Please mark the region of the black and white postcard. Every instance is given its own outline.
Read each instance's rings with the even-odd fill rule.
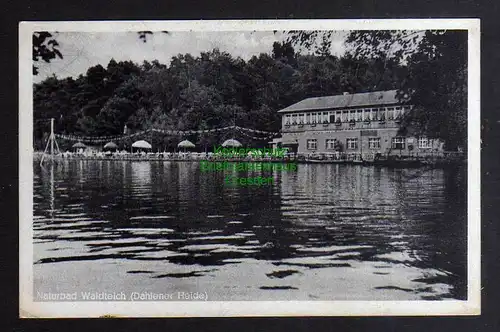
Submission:
[[[19,126],[20,226],[20,317],[163,317],[417,315],[480,315],[480,160],[479,19],[406,19],[402,20],[329,20],[21,22],[19,26],[20,95]]]

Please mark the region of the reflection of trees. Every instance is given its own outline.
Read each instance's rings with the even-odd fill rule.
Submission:
[[[196,182],[196,173],[199,172],[199,167],[197,163],[187,162],[181,162],[176,164],[178,183],[179,201],[179,205],[186,208],[196,208],[196,202],[193,202],[193,198],[196,198],[197,195],[196,190],[198,186]]]
[[[300,165],[296,175],[283,173],[281,184],[282,196],[286,197],[286,204],[306,208],[312,214],[319,214],[326,209],[334,207],[371,207],[375,208],[395,202],[397,198],[394,191],[394,185],[388,177],[389,170],[385,169],[331,164],[323,165]],[[304,204],[304,200],[315,203],[310,205]]]
[[[396,221],[393,210],[387,207],[393,205],[397,198],[386,169],[333,164],[322,165],[300,165],[295,177],[284,173],[281,185],[283,213],[285,218],[290,222],[295,244],[307,247],[322,247],[352,245],[373,245],[378,249],[370,252],[370,256],[390,250],[387,245],[389,237],[395,232]]]
[[[446,283],[454,286],[451,295],[456,298],[464,298],[466,294],[466,253],[467,245],[466,236],[467,232],[466,209],[466,187],[464,183],[465,176],[464,168],[452,169],[434,169],[423,173],[418,177],[405,182],[397,182],[397,193],[400,198],[399,207],[402,215],[401,226],[402,234],[406,235],[406,250],[412,253],[415,259],[414,265],[418,267],[436,269],[445,272],[448,276],[438,278],[434,276],[423,278],[419,281],[430,283]]]
[[[441,270],[451,275],[445,281],[438,280],[455,286],[455,297],[465,295],[461,282],[465,282],[465,238],[466,230],[464,193],[466,186],[463,182],[465,175],[459,175],[457,171],[437,169],[409,178],[405,175],[413,171],[408,170],[340,165],[301,165],[296,176],[283,176],[281,184],[283,214],[292,224],[291,229],[296,229],[295,243],[303,246],[320,247],[340,245],[370,245],[374,248],[360,250],[358,259],[367,260],[379,260],[378,255],[393,252],[402,252],[409,253],[412,266]],[[427,282],[437,282],[435,278]]]

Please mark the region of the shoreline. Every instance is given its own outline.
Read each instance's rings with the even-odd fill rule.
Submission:
[[[61,154],[53,156],[55,161],[68,160],[83,160],[87,161],[91,160],[102,161],[163,161],[186,162],[234,162],[257,163],[289,163],[312,164],[345,164],[369,166],[376,166],[412,168],[429,166],[436,167],[442,167],[466,164],[467,160],[455,154],[448,155],[424,156],[410,156],[390,155],[378,160],[368,160],[364,159],[358,154],[345,154],[338,158],[333,158],[332,156],[314,155],[310,157],[300,156],[286,156],[282,158],[270,157],[234,157],[230,158],[218,156],[204,156],[196,154],[173,154],[151,153],[149,154],[121,154],[103,155]],[[33,160],[41,160],[43,153],[34,151]],[[47,161],[51,160],[51,156],[46,154],[45,159]]]

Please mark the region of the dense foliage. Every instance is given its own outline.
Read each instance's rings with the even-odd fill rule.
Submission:
[[[308,97],[337,94],[347,91],[353,93],[397,88],[395,84],[405,78],[405,67],[392,62],[388,65],[377,59],[356,59],[350,56],[340,58],[330,55],[298,55],[289,43],[275,43],[271,55],[263,53],[246,61],[215,49],[195,57],[189,54],[179,55],[173,58],[168,66],[155,61],[138,64],[111,60],[106,67],[99,65],[89,68],[86,74],[75,78],[63,78],[51,77],[34,86],[35,145],[40,150],[49,129],[48,122],[42,119],[56,118],[56,132],[88,136],[113,135],[122,134],[125,123],[131,132],[151,128],[182,130],[210,129],[235,123],[239,126],[269,131],[279,131],[281,122],[277,111]],[[225,132],[185,137],[152,136],[154,146],[171,149],[182,139],[188,138],[199,146],[217,144],[226,138],[235,135],[237,139],[248,145],[262,145],[265,141],[256,141],[236,133]]]
[[[48,63],[52,60],[58,58],[62,59],[63,57],[62,53],[59,50],[59,44],[52,34],[46,31],[39,32],[34,32],[32,37],[33,51],[32,57],[33,61],[33,74],[36,75],[38,74],[38,66],[35,64],[42,60]]]

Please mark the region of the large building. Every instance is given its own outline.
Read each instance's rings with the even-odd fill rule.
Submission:
[[[401,104],[396,97],[396,90],[351,94],[345,93],[341,95],[308,98],[279,111],[282,115],[282,138],[276,142],[296,153],[305,154],[316,153],[343,152],[395,154],[424,154],[442,151],[443,147],[442,142],[424,137],[413,137],[403,136],[398,133],[401,121],[406,112],[411,112],[411,106]]]

